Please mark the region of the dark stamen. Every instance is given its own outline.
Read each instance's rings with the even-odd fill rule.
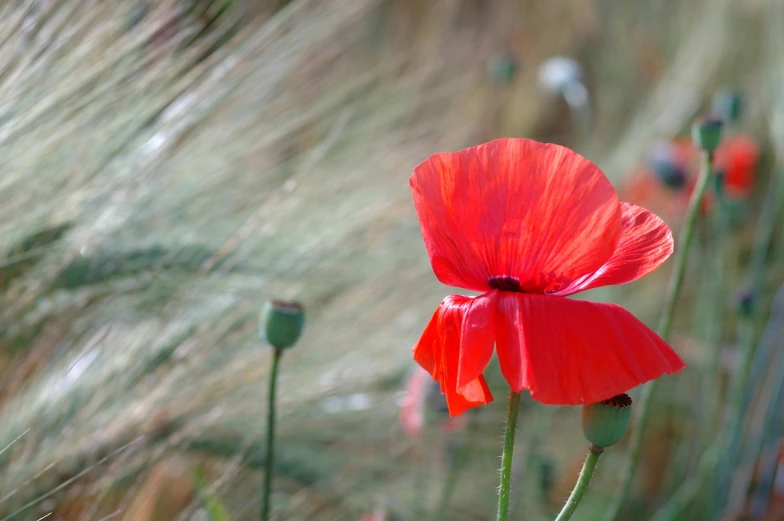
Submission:
[[[510,276],[496,276],[488,278],[488,284],[491,288],[496,289],[502,291],[517,292],[521,292],[520,282],[517,278]]]

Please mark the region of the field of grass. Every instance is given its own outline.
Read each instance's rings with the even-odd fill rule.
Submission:
[[[258,518],[270,351],[257,336],[259,312],[268,298],[297,299],[308,309],[303,340],[282,359],[275,494],[275,520],[356,520],[380,507],[399,520],[430,520],[461,447],[471,444],[443,519],[462,521],[492,519],[506,388],[494,361],[486,373],[498,402],[469,415],[467,427],[445,436],[438,417],[416,438],[402,434],[398,406],[412,367],[411,349],[441,298],[454,291],[437,283],[428,263],[407,183],[413,167],[432,153],[467,147],[503,135],[564,143],[596,162],[621,190],[654,140],[684,133],[722,85],[744,91],[750,107],[742,126],[763,143],[764,159],[749,215],[723,239],[727,272],[720,297],[704,267],[712,261],[707,245],[693,255],[671,343],[690,366],[661,385],[625,519],[690,520],[711,501],[710,485],[696,480],[706,437],[701,378],[713,352],[723,347],[722,374],[732,374],[739,345],[748,338],[761,354],[747,392],[751,397],[738,480],[756,465],[755,445],[776,453],[783,426],[762,420],[777,395],[777,376],[784,373],[784,316],[771,303],[784,278],[784,242],[781,237],[775,149],[783,148],[784,8],[773,0],[712,0],[645,2],[344,0],[243,1],[239,0],[13,0],[0,7],[0,489],[0,521],[38,519],[151,521],[205,519],[204,498],[197,493],[195,473],[235,521]],[[575,482],[585,451],[576,408],[542,406],[523,397],[512,503],[517,521],[551,520]],[[582,128],[561,99],[541,91],[536,81],[539,64],[553,55],[569,55],[584,65],[594,118]],[[620,302],[649,325],[657,321],[672,263],[630,286],[592,291],[588,298]],[[628,443],[609,450],[575,520],[600,519],[616,490]],[[750,278],[761,286],[758,311],[748,328],[736,320],[731,299]],[[518,70],[508,82],[493,81],[487,67],[505,51],[515,56]],[[765,519],[784,517],[784,493],[774,491]],[[709,309],[717,297],[728,303],[716,334]]]

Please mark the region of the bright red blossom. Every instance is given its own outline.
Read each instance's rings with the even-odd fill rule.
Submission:
[[[663,221],[643,208],[620,202],[611,184],[596,165],[564,147],[522,139],[502,139],[458,152],[434,155],[417,167],[409,180],[426,247],[435,274],[442,283],[484,293],[477,297],[451,295],[442,301],[414,350],[414,359],[440,383],[452,416],[493,400],[482,373],[496,348],[503,375],[514,392],[527,388],[534,399],[547,404],[578,404],[602,401],[665,373],[677,372],[684,367],[683,361],[652,331],[620,306],[567,299],[568,295],[596,287],[633,281],[655,270],[673,251],[672,233]]]
[[[724,141],[717,149],[715,153],[715,170],[724,172],[725,189],[730,197],[746,197],[753,189],[760,156],[760,150],[756,141],[750,136],[739,134]]]

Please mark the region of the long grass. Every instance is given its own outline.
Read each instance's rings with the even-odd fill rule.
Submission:
[[[761,27],[766,12],[728,2],[631,4],[608,11],[600,1],[572,14],[570,3],[504,2],[491,9],[479,3],[348,0],[232,3],[175,1],[8,1],[0,15],[0,258],[0,449],[0,518],[34,519],[52,512],[68,521],[192,519],[203,509],[204,486],[234,521],[256,518],[263,456],[263,395],[270,355],[256,336],[258,310],[266,298],[296,298],[308,307],[308,324],[301,344],[288,354],[280,382],[280,423],[274,495],[278,519],[357,519],[381,505],[406,520],[418,461],[415,442],[404,438],[396,422],[401,382],[410,365],[410,348],[444,292],[430,273],[406,183],[412,167],[432,152],[466,146],[500,134],[557,139],[587,153],[619,184],[653,137],[678,133],[722,82],[737,81],[751,92],[767,66],[748,37]],[[555,505],[536,495],[536,476],[514,477],[518,519],[548,519],[563,494],[559,480],[574,481],[571,466],[584,452],[574,409],[555,410],[547,435],[528,432],[526,417],[534,406],[527,402],[521,411],[521,437],[547,455],[556,470]],[[476,434],[449,507],[450,519],[483,519],[493,509],[498,430],[504,411],[495,404],[476,415]],[[557,102],[535,90],[536,65],[556,52],[584,58],[596,106],[596,133],[583,140]],[[660,306],[665,270],[632,287],[594,295],[621,301],[649,323]],[[609,502],[625,452],[608,453],[582,509],[599,513]],[[423,509],[437,506],[450,452],[436,442],[426,456]],[[486,78],[486,62],[508,48],[520,59],[518,75],[501,91]],[[682,413],[679,421],[689,424],[683,397],[667,393],[661,400]],[[640,53],[652,52],[662,64],[659,71],[635,64]],[[646,47],[622,46],[640,28],[646,29]],[[701,349],[675,345],[690,362],[701,360]],[[498,95],[508,109],[492,122]],[[192,481],[195,468],[205,477],[197,490]],[[490,384],[503,396],[503,382],[495,375]],[[768,273],[782,275],[780,257]],[[658,440],[659,415],[649,436]],[[633,494],[646,500],[638,479]]]

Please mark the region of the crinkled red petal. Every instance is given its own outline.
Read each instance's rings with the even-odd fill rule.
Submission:
[[[569,295],[596,287],[627,283],[638,279],[657,269],[673,253],[673,237],[670,229],[662,219],[644,208],[628,203],[622,203],[622,229],[620,238],[612,257],[594,273],[579,279],[566,288],[555,294]]]
[[[483,339],[480,330],[473,330],[469,320],[467,324],[465,319],[471,309],[475,307],[474,298],[460,295],[453,295],[444,299],[428,324],[420,340],[414,349],[414,359],[440,383],[441,391],[446,397],[450,416],[456,416],[469,408],[487,404],[493,400],[489,389],[481,372],[473,380],[467,381],[458,389],[458,373],[460,361],[462,332],[465,328],[469,335],[469,340],[481,353],[485,353],[487,341],[492,355],[492,331],[486,331]],[[467,358],[465,373],[475,366],[482,357],[472,353]]]
[[[458,152],[436,154],[418,166],[409,180],[426,247],[435,274],[444,284],[481,291],[490,290],[489,278],[501,276],[516,278],[524,292],[551,292],[561,290],[580,277],[594,272],[611,257],[620,233],[621,208],[614,188],[596,165],[567,148],[525,139],[500,139]]]
[[[621,306],[568,299],[563,297],[513,293],[500,293],[496,323],[497,349],[502,371],[513,391],[528,389],[533,399],[547,404],[570,405],[598,402],[627,391],[641,384],[665,374],[681,371],[685,364],[666,342]]]

